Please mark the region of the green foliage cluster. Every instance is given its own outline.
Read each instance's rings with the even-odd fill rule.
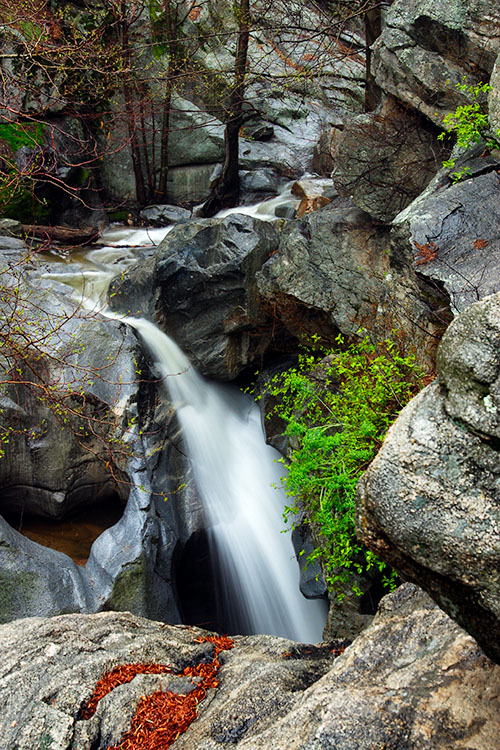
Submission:
[[[43,224],[47,223],[51,212],[47,200],[43,198],[39,198],[35,195],[34,186],[29,180],[17,180],[15,175],[11,173],[6,175],[0,172],[0,214],[5,218],[12,218],[24,224],[30,224],[34,223]]]
[[[298,365],[273,378],[269,390],[277,402],[268,416],[277,415],[286,422],[286,434],[290,439],[291,453],[288,473],[284,478],[287,495],[293,500],[285,510],[285,519],[303,512],[311,525],[317,546],[309,557],[310,561],[320,559],[330,591],[342,599],[347,587],[360,594],[355,575],[377,567],[383,573],[383,582],[389,586],[394,585],[395,573],[357,540],[355,530],[355,487],[361,475],[375,455],[390,424],[420,386],[421,374],[412,355],[402,356],[393,342],[388,340],[376,345],[365,339],[346,347],[343,337],[337,339],[338,348],[320,353],[303,352],[299,357]]]
[[[486,102],[487,93],[492,89],[490,84],[481,82],[476,84],[468,84],[465,75],[461,82],[456,84],[456,88],[471,99],[470,103],[457,106],[454,112],[446,115],[443,122],[446,130],[438,136],[438,141],[455,135],[458,147],[465,149],[481,140],[481,138],[486,137],[486,148],[500,148],[500,130],[492,134],[487,134],[489,125]],[[453,182],[457,182],[469,172],[469,167],[465,167],[450,174]],[[455,158],[442,162],[444,168],[453,168],[456,162]]]
[[[43,141],[43,135],[45,128],[45,124],[36,122],[32,123],[23,123],[7,121],[5,122],[0,122],[0,141],[6,144],[14,152],[25,146],[32,148],[36,145],[42,145]]]
[[[38,162],[38,156],[35,152],[31,160],[29,168],[23,179],[19,173],[14,160],[13,154],[24,146],[33,149],[43,146],[43,139],[45,124],[37,122],[22,122],[6,121],[0,123],[0,153],[2,157],[0,164],[0,212],[4,217],[17,219],[24,223],[31,223],[35,221],[42,223],[47,219],[49,212],[46,202],[34,196],[34,186],[29,174],[36,170]]]

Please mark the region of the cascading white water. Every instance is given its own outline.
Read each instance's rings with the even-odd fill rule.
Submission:
[[[320,641],[325,618],[324,602],[304,599],[299,590],[299,571],[289,535],[282,534],[283,522],[281,514],[285,498],[283,490],[279,487],[284,470],[276,461],[280,454],[265,443],[258,406],[242,393],[207,381],[196,372],[178,346],[153,324],[146,320],[126,318],[127,322],[139,332],[153,358],[174,405],[185,437],[197,484],[207,515],[207,523],[216,553],[218,578],[217,583],[225,593],[227,626],[232,632],[245,634],[262,633],[280,635],[307,642]]]
[[[207,381],[196,372],[178,346],[152,323],[144,319],[119,317],[138,332],[156,365],[176,409],[184,434],[198,489],[205,508],[209,537],[213,544],[218,589],[225,614],[225,627],[232,632],[245,634],[260,633],[279,635],[305,642],[320,641],[326,616],[326,602],[305,599],[299,591],[299,570],[289,535],[283,533],[282,511],[285,504],[285,494],[280,485],[285,468],[277,463],[279,453],[266,444],[258,408],[254,402],[238,390]],[[78,289],[85,307],[104,311],[103,297],[111,279],[133,263],[133,252],[116,249],[117,244],[139,245],[151,242],[151,233],[122,229],[107,233],[106,238],[116,246],[90,251],[78,273],[55,273],[49,275]],[[275,206],[267,202],[260,211],[261,218],[271,218]],[[252,207],[251,212],[258,216],[258,207]],[[283,198],[278,198],[276,205],[283,205]],[[119,316],[104,312],[114,318]]]

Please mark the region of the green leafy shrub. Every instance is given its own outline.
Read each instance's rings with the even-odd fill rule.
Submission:
[[[446,115],[443,122],[446,130],[437,137],[440,141],[455,135],[457,145],[461,148],[465,149],[478,142],[485,136],[486,142],[486,148],[498,148],[500,144],[500,129],[494,133],[488,133],[487,94],[492,88],[490,84],[481,82],[477,84],[468,84],[465,75],[460,83],[456,83],[456,88],[466,95],[471,99],[470,103],[457,106],[454,112]],[[453,181],[457,182],[465,176],[470,171],[467,166],[450,174]],[[442,162],[444,168],[453,168],[456,162],[455,158]]]
[[[289,436],[291,452],[288,474],[283,478],[288,496],[294,500],[285,510],[285,519],[303,512],[311,525],[317,545],[308,560],[320,559],[330,591],[342,599],[347,586],[360,595],[355,576],[376,567],[383,572],[383,582],[391,587],[396,574],[357,541],[355,530],[355,487],[361,475],[375,455],[389,426],[403,407],[420,387],[421,375],[412,356],[401,356],[393,342],[387,341],[374,346],[367,338],[344,349],[344,340],[341,335],[337,339],[338,348],[320,354],[305,352],[299,356],[298,365],[274,377],[271,382],[270,391],[276,402],[268,417],[279,416],[286,424],[285,434]]]

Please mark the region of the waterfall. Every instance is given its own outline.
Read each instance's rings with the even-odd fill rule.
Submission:
[[[299,570],[289,534],[282,534],[285,494],[280,486],[284,468],[276,463],[279,453],[265,443],[258,406],[241,392],[207,381],[196,372],[178,346],[152,323],[143,319],[123,319],[138,331],[153,359],[173,403],[184,434],[198,489],[206,512],[209,535],[215,551],[217,582],[225,607],[225,625],[231,632],[244,634],[263,633],[285,636],[299,641],[314,642],[320,640],[325,618],[325,602],[305,599],[299,591]]]
[[[263,633],[284,636],[301,642],[318,642],[321,638],[326,616],[326,601],[305,599],[299,591],[299,569],[289,534],[283,533],[282,513],[286,500],[280,481],[286,467],[278,463],[279,453],[266,444],[258,407],[250,398],[234,388],[208,381],[197,373],[179,347],[152,323],[144,319],[119,316],[106,309],[106,292],[112,278],[124,271],[136,261],[131,246],[157,243],[169,230],[133,230],[122,228],[105,232],[105,239],[114,245],[79,253],[79,271],[56,272],[45,275],[74,287],[80,303],[111,318],[118,318],[135,329],[152,357],[170,399],[175,407],[185,439],[198,490],[204,506],[216,572],[218,593],[224,612],[225,626],[230,632],[245,634]],[[290,200],[288,185],[284,196],[244,210],[266,218],[273,218],[275,207]]]

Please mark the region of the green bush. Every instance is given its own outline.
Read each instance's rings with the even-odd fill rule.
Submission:
[[[272,378],[270,391],[276,402],[268,417],[277,416],[286,422],[285,434],[290,437],[290,461],[287,474],[283,479],[291,503],[285,508],[285,520],[303,512],[311,525],[316,546],[308,560],[320,559],[329,590],[340,599],[348,588],[361,594],[356,582],[357,576],[375,567],[382,571],[383,581],[388,586],[394,585],[395,573],[357,540],[355,530],[355,487],[361,475],[377,452],[388,428],[399,412],[421,385],[421,374],[415,364],[414,357],[400,355],[395,344],[389,340],[375,346],[367,338],[346,348],[340,335],[337,339],[338,348],[320,353],[303,352],[299,357],[298,365]]]
[[[484,137],[486,141],[486,147],[491,149],[500,147],[500,130],[495,133],[488,132],[487,95],[492,87],[487,83],[469,84],[464,76],[461,83],[457,83],[455,87],[472,100],[467,104],[457,106],[454,112],[446,115],[443,122],[446,130],[438,136],[439,141],[454,136],[458,147],[465,149],[478,142]],[[460,170],[451,173],[452,182],[457,182],[469,172],[469,167],[465,167]],[[441,164],[446,168],[454,168],[456,159],[448,159]]]

